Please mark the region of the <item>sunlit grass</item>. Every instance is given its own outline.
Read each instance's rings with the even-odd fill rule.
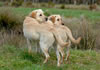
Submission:
[[[43,65],[44,56],[43,54],[39,54],[33,53],[29,55],[27,51],[27,49],[23,48],[23,49],[13,46],[7,45],[3,45],[5,46],[1,46],[0,49],[0,70],[96,70],[100,69],[100,53],[93,51],[88,51],[90,50],[85,51],[77,50],[71,50],[70,62],[67,64],[64,62],[65,63],[60,66],[62,67],[57,67],[56,64],[56,57],[55,52],[51,53],[50,52],[51,57],[48,63],[44,64]]]
[[[100,53],[97,52],[92,50],[93,51],[89,50],[85,51],[84,49],[84,51],[80,50],[77,50],[71,49],[71,53],[69,61],[70,61],[67,65],[65,62],[60,66],[62,67],[58,67],[56,66],[57,62],[56,56],[55,52],[50,52],[50,56],[51,56],[49,61],[47,62],[49,63],[43,64],[44,57],[45,58],[43,54],[41,53],[38,54],[34,52],[33,53],[29,55],[27,51],[27,48],[24,47],[24,45],[21,47],[10,45],[3,45],[5,46],[0,46],[0,70],[96,70],[100,69]],[[48,13],[53,14],[58,14],[62,15],[66,17],[77,17],[79,18],[81,14],[83,14],[87,17],[92,21],[95,21],[100,19],[100,12],[95,12],[94,10],[94,12],[86,10],[80,10],[64,9],[65,10],[61,9],[55,9],[51,8],[47,9],[48,8],[43,8],[44,11],[47,11],[48,9]],[[13,10],[12,11],[16,14],[21,16],[25,16],[29,14],[32,10],[36,9],[37,8],[8,8]],[[6,7],[4,7],[0,8],[0,9],[4,9]]]
[[[84,10],[80,10],[66,9],[62,10],[64,9],[56,9],[52,8],[46,9],[48,8],[43,8],[44,11],[47,11],[51,14],[59,14],[63,16],[70,17],[80,17],[80,15],[84,15],[90,19],[91,20],[95,20],[93,21],[98,20],[100,19],[100,12],[98,11],[94,11]],[[22,14],[26,15],[30,12],[36,8],[13,8],[14,11],[19,13]]]
[[[97,21],[100,20],[100,11],[94,11],[84,10],[80,10],[76,9],[78,10],[72,9],[62,9],[48,8],[41,8],[45,11],[48,11],[48,13],[53,14],[59,14],[66,17],[81,17],[79,16],[84,15],[88,18],[93,21]],[[19,7],[21,8],[8,8],[11,9],[17,14],[25,16],[29,14],[32,10],[36,9],[38,8],[25,8]],[[2,9],[6,7],[1,7],[0,9]]]

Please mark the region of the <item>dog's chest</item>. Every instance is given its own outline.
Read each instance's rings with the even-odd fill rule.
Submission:
[[[68,40],[67,39],[66,31],[60,28],[57,29],[59,34],[64,41]]]

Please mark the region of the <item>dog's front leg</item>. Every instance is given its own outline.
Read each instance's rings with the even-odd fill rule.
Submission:
[[[59,49],[56,49],[57,61],[57,66],[59,67],[61,64],[61,59],[60,54],[58,50]]]
[[[66,59],[66,64],[69,59],[70,53],[71,41],[69,39],[69,44],[67,48],[66,49],[66,53],[67,55],[65,61]]]
[[[29,39],[27,39],[27,43],[28,49],[28,53],[31,54],[32,50],[31,44]]]
[[[63,63],[65,55],[64,51],[64,47],[61,47],[58,43],[57,46],[58,50],[61,54],[62,58],[61,63]]]
[[[36,46],[36,53],[40,53],[41,51],[39,44],[39,42],[34,43],[36,44],[35,48]]]

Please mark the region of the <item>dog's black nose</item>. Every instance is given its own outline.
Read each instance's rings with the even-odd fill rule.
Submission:
[[[48,19],[46,16],[45,20],[47,21]]]
[[[61,24],[64,25],[64,23]]]

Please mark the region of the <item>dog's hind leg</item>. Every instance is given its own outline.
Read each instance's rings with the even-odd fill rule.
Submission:
[[[66,64],[68,62],[70,54],[70,53],[69,49],[67,52],[67,56],[65,60],[66,60]]]
[[[61,64],[61,58],[60,54],[58,50],[58,48],[56,49],[57,61],[57,66],[59,67]]]
[[[66,59],[66,64],[69,59],[70,53],[70,51],[71,41],[69,39],[69,44],[67,48],[66,49],[66,53],[67,55],[65,61]]]
[[[29,54],[31,54],[32,50],[31,44],[29,39],[27,39],[28,51]]]
[[[58,68],[61,64],[61,56],[59,50],[59,48],[58,47],[54,47],[55,52],[56,50],[57,62],[57,63]],[[54,45],[57,46],[57,45],[58,44]]]
[[[43,52],[46,58],[45,59],[43,63],[46,63],[50,57],[48,52],[48,48],[47,48],[46,44],[40,42],[40,45],[41,49]]]
[[[61,63],[63,63],[65,55],[65,54],[63,49],[64,48],[59,45],[57,45],[57,47],[60,53],[61,53],[62,59]]]

